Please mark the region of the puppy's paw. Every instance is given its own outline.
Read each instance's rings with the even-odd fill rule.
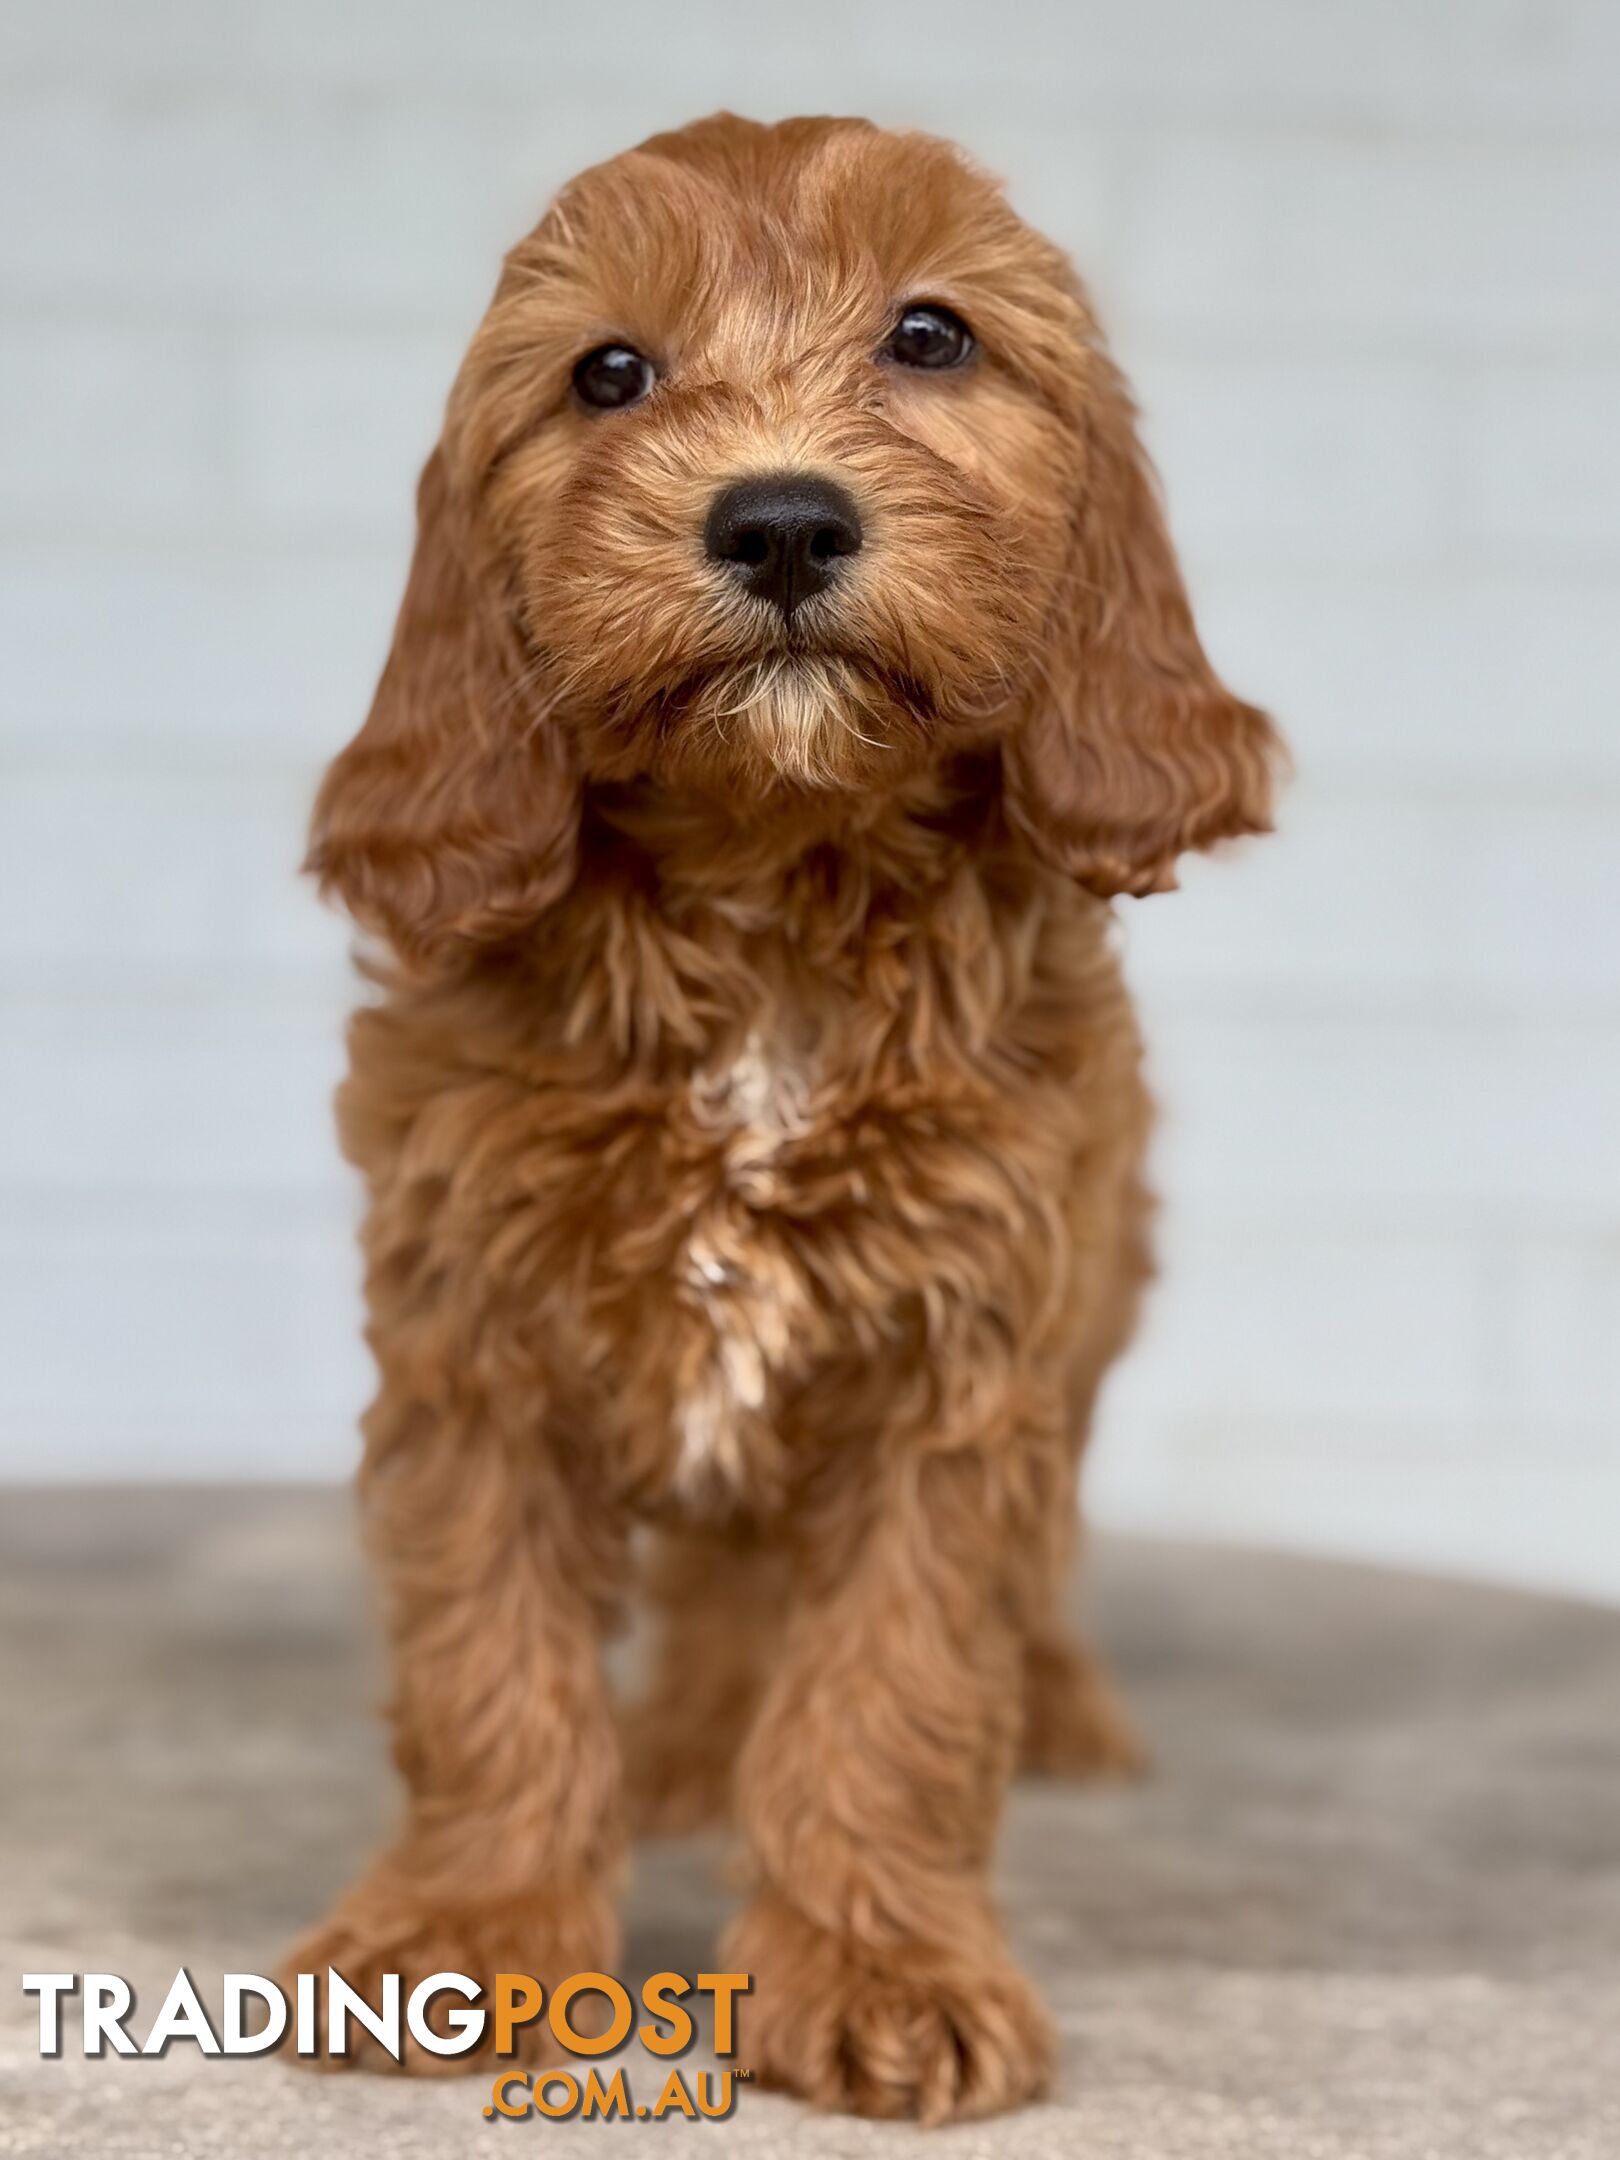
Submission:
[[[882,2118],[909,2118],[928,2125],[987,2117],[1015,2108],[1039,2096],[1049,2080],[1052,2057],[1051,2027],[1033,1988],[1009,1961],[992,1922],[968,1913],[963,1938],[949,1948],[913,1941],[882,1950],[828,1933],[774,1893],[766,1893],[740,1916],[726,1944],[726,1967],[752,1973],[755,1986],[740,2008],[738,2059],[764,2082],[797,2093],[823,2109]]]
[[[423,2046],[408,2028],[403,2009],[416,1985],[434,1973],[465,1975],[488,1993],[500,1972],[533,1975],[547,1988],[575,1971],[611,1971],[618,1936],[609,1902],[594,1889],[526,1894],[503,1901],[453,1906],[426,1901],[385,1862],[344,1898],[327,1920],[292,1950],[277,1978],[291,2003],[296,1973],[316,1975],[318,2053],[288,2058],[325,2071],[353,2069],[422,2076],[455,2076],[496,2067],[494,2020],[489,2014],[476,2047],[443,2056]],[[401,2050],[398,2060],[352,2017],[347,2022],[346,2053],[331,2052],[327,2044],[327,1972],[330,1967],[375,2008],[381,2003],[383,1976],[400,1974]],[[543,2017],[515,2029],[512,2053],[499,2060],[514,2067],[532,2067],[557,2059],[560,2052]],[[440,2038],[454,2033],[453,2014],[469,2007],[464,1995],[446,1992],[424,2004],[424,2022]],[[581,2014],[595,1998],[581,1998]]]
[[[1022,1732],[1018,1767],[1024,1774],[1069,1779],[1136,1779],[1149,1768],[1149,1756],[1109,1680],[1089,1654],[1065,1643],[1029,1644],[1024,1654]]]

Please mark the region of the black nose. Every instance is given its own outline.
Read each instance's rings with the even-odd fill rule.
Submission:
[[[862,544],[862,526],[854,503],[841,487],[814,476],[791,473],[750,478],[728,487],[714,500],[705,525],[705,545],[710,559],[728,566],[740,585],[790,617],[799,604],[831,583],[835,561],[855,553]]]

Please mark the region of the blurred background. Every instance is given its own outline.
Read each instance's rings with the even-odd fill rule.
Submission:
[[[0,34],[0,1134],[0,1479],[342,1478],[369,1376],[358,1333],[354,1195],[329,1131],[348,980],[346,933],[295,877],[314,777],[364,712],[403,580],[415,475],[501,254],[573,169],[702,111],[851,110],[960,137],[1080,260],[1140,395],[1209,646],[1230,680],[1281,716],[1301,767],[1279,839],[1186,875],[1184,897],[1123,908],[1163,1103],[1164,1275],[1142,1338],[1107,1399],[1090,1500],[1103,1525],[1326,1549],[1620,1597],[1620,18],[1613,0],[940,0],[795,8],[466,0],[12,0]]]

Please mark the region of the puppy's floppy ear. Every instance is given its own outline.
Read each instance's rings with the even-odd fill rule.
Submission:
[[[1167,531],[1154,477],[1136,440],[1132,402],[1112,362],[1097,354],[1098,375],[1087,403],[1085,465],[1067,586],[1054,627],[1049,678],[1005,752],[1008,815],[1042,856],[1102,896],[1173,889],[1177,855],[1231,836],[1269,830],[1273,780],[1284,754],[1267,716],[1226,692],[1203,653]]]
[[[490,568],[478,563],[472,520],[454,498],[442,450],[435,450],[419,482],[417,544],[391,648],[366,723],[328,771],[316,801],[307,866],[363,926],[383,933],[405,959],[421,963],[522,930],[561,894],[572,878],[577,844],[578,794],[565,743],[554,726],[537,720],[520,637]]]

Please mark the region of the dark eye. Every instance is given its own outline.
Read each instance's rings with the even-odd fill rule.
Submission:
[[[920,304],[908,307],[900,317],[886,347],[887,356],[904,365],[924,369],[945,369],[961,365],[975,350],[974,336],[964,321],[950,310],[934,304]]]
[[[583,403],[595,409],[618,409],[637,403],[651,391],[657,378],[653,366],[643,355],[629,347],[606,344],[585,354],[575,365],[572,378],[575,392]]]

